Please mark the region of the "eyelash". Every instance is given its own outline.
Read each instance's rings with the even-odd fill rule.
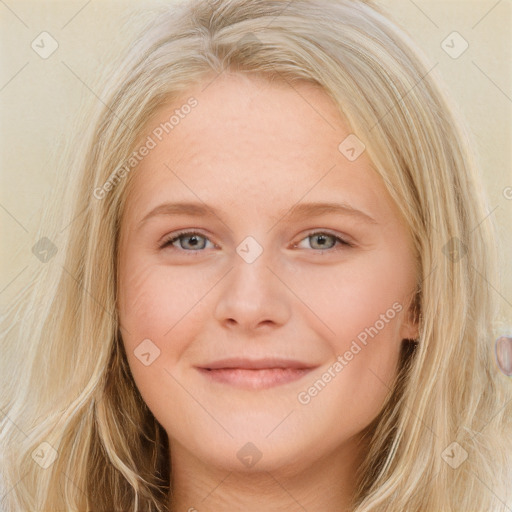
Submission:
[[[346,248],[351,248],[355,245],[334,234],[324,231],[313,231],[309,233],[292,247],[296,247],[299,243],[308,238],[318,235],[325,235],[329,237],[333,237],[337,244],[333,248],[325,249],[310,249],[311,251],[324,252],[337,252],[343,250]],[[202,238],[209,240],[207,237],[198,232],[190,231],[182,231],[165,238],[160,247],[161,250],[172,246],[173,243],[186,236],[193,236],[197,235]],[[182,252],[197,253],[204,252],[204,249],[194,250],[189,250],[178,248],[173,248]]]

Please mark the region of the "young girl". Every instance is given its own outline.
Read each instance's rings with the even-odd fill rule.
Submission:
[[[494,243],[469,142],[432,69],[404,32],[368,0],[192,1],[167,8],[145,28],[108,82],[69,162],[62,209],[53,225],[70,224],[57,251],[5,321],[6,380],[2,390],[2,510],[187,511],[504,511],[512,509],[510,450],[512,394],[507,376],[495,365]]]

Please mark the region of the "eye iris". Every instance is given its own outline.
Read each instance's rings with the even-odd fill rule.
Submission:
[[[330,238],[332,239],[333,237],[329,235],[323,234],[319,234],[321,235],[314,235],[309,238],[313,240],[316,238],[319,242],[319,247],[314,247],[314,244],[312,244],[312,247],[321,249],[326,247],[326,240]],[[333,245],[329,246],[332,247],[332,246]]]
[[[188,241],[190,248],[204,248],[205,243],[203,237],[200,237],[196,235],[187,235],[189,236],[184,236],[180,237],[180,244],[182,248],[186,248],[187,247],[183,247],[183,240]],[[203,245],[201,246],[200,240],[198,239],[203,238]],[[187,243],[186,241],[185,244]]]

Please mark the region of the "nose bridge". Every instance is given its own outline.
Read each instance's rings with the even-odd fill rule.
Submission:
[[[286,321],[289,306],[283,285],[276,277],[271,269],[275,260],[273,252],[262,245],[253,237],[249,236],[238,245],[233,260],[233,267],[227,276],[217,303],[215,313],[217,320],[237,324],[244,327],[254,327],[261,322],[281,324]]]
[[[254,242],[244,242],[238,246],[237,251],[238,258],[235,258],[234,266],[235,276],[241,280],[242,284],[246,283],[251,289],[256,287],[252,293],[263,292],[272,284],[268,282],[271,280],[272,274],[269,269],[272,265],[273,256],[270,249],[264,249],[260,246],[261,250],[254,246]]]

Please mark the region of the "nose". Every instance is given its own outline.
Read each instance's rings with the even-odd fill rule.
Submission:
[[[291,309],[290,297],[292,294],[285,284],[285,280],[274,267],[265,254],[269,251],[265,251],[256,261],[249,263],[235,253],[233,267],[223,280],[214,313],[216,320],[226,328],[248,331],[257,330],[266,330],[270,327],[276,328],[286,323],[290,317]]]

